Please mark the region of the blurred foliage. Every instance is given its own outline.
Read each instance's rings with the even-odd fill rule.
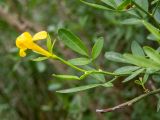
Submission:
[[[142,45],[151,45],[157,47],[157,44],[151,41],[146,41],[146,36],[148,35],[148,31],[140,24],[133,25],[123,24],[124,19],[126,19],[130,16],[129,14],[100,10],[90,7],[77,0],[1,0],[0,3],[0,64],[1,67],[0,72],[0,119],[3,120],[75,120],[97,120],[95,119],[104,120],[108,119],[115,120],[131,120],[129,119],[138,120],[151,120],[149,119],[159,120],[160,118],[159,112],[156,112],[155,108],[156,108],[155,98],[146,99],[129,108],[111,113],[101,114],[96,114],[95,111],[96,108],[110,107],[120,103],[130,99],[139,94],[143,93],[143,90],[138,86],[133,83],[125,84],[116,83],[115,87],[110,89],[98,88],[92,89],[88,91],[70,94],[61,94],[54,92],[63,87],[71,87],[86,83],[96,83],[91,77],[84,81],[74,82],[76,81],[61,81],[51,77],[52,73],[65,73],[67,72],[77,74],[74,70],[70,69],[58,62],[46,61],[38,62],[30,61],[37,56],[33,54],[24,59],[18,56],[18,50],[15,46],[15,39],[22,31],[29,31],[33,33],[42,29],[48,31],[53,39],[56,37],[58,28],[64,27],[67,28],[79,36],[87,45],[89,50],[91,50],[96,38],[100,36],[103,36],[105,40],[103,52],[97,62],[102,67],[111,71],[121,66],[121,64],[116,64],[104,59],[104,51],[130,52],[131,41],[136,41]],[[78,56],[66,48],[63,43],[59,42],[58,41],[54,49],[60,56],[65,57],[69,59]],[[24,25],[27,27],[22,28],[18,27]],[[93,0],[98,3],[100,0]],[[14,25],[16,20],[18,24]],[[123,88],[123,92],[119,93]]]

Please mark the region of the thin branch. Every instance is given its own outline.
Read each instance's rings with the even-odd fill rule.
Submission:
[[[149,82],[149,86],[150,85],[152,90],[156,90],[156,88],[152,80],[150,80]],[[159,94],[155,94],[155,95],[159,100],[160,96]]]
[[[149,95],[154,95],[160,93],[160,88],[155,90],[154,90],[150,92],[143,94],[131,100],[121,104],[117,105],[117,106],[105,109],[96,109],[96,112],[100,113],[105,112],[111,112],[116,110],[122,108],[129,106],[130,106],[135,103],[145,98],[146,97],[151,96]]]
[[[1,7],[0,8],[0,18],[7,22],[10,26],[15,27],[17,31],[18,30],[19,32],[23,32],[27,30],[27,29],[31,29],[35,31],[39,31],[43,29],[43,28],[38,25],[34,24],[36,23],[32,24],[34,23],[26,19],[22,18],[21,17],[21,21],[18,17],[19,17],[19,15],[15,13],[14,15],[10,13]]]

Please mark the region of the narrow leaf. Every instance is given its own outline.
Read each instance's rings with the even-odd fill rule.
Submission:
[[[142,20],[144,21],[142,21],[145,26],[156,38],[159,43],[160,41],[160,30],[155,27],[146,21]]]
[[[144,74],[143,80],[143,84],[147,82],[149,75],[147,72]]]
[[[92,74],[89,76],[91,76],[96,79],[102,82],[105,82],[105,76],[102,74]]]
[[[48,57],[39,57],[37,58],[31,60],[33,61],[42,61],[48,59]]]
[[[90,74],[90,76],[99,81],[104,82],[105,82],[105,78],[103,74]],[[95,71],[93,70],[97,70],[91,67],[86,65],[86,66],[83,67],[87,70],[90,70],[93,71],[91,70]]]
[[[143,10],[148,11],[148,6],[149,8],[148,1],[148,0],[134,0]]]
[[[47,40],[47,47],[49,52],[52,52],[52,43],[50,35],[48,33]]]
[[[91,61],[91,59],[85,58],[74,58],[76,59],[72,59],[68,60],[68,62],[74,65],[80,66],[81,65],[86,65],[90,63]]]
[[[59,75],[53,74],[51,75],[59,79],[72,80],[79,80],[81,79],[77,76],[69,75]]]
[[[121,20],[121,24],[131,25],[135,25],[140,23],[141,21],[139,19],[135,18],[128,18],[130,19],[126,19],[122,21]]]
[[[53,43],[52,43],[50,51],[49,49],[50,53],[52,53],[54,45],[55,45],[56,41],[56,39],[54,39]]]
[[[105,58],[111,61],[117,62],[128,63],[128,61],[123,57],[124,56],[120,54],[115,52],[106,52],[105,54]]]
[[[144,52],[140,45],[135,41],[133,41],[131,45],[131,48],[132,52],[134,55],[145,56]]]
[[[71,32],[65,29],[59,29],[58,32],[58,34],[61,39],[64,43],[66,45],[71,49],[76,52],[82,55],[88,56],[87,49],[86,47],[80,39],[81,38],[79,38]]]
[[[131,80],[137,76],[144,71],[144,68],[140,69],[136,71],[132,74],[129,76],[123,81],[121,82],[127,82]]]
[[[104,87],[113,87],[113,84],[111,82],[107,82],[101,85]]]
[[[119,74],[129,74],[136,70],[140,68],[141,67],[133,66],[123,66],[125,67],[121,67],[115,70],[114,73]]]
[[[48,88],[49,91],[54,91],[61,88],[62,86],[62,84],[58,83],[49,83]]]
[[[159,52],[150,47],[147,46],[143,47],[143,48],[148,57],[154,61],[160,64],[160,56]]]
[[[151,60],[141,56],[137,56],[130,54],[125,54],[123,55],[126,60],[132,64],[142,67],[156,69],[160,69],[160,65]]]
[[[97,4],[84,1],[85,0],[80,0],[80,1],[89,6],[100,9],[106,10],[113,11],[113,9],[106,7],[102,5]]]
[[[160,7],[160,3],[156,3],[159,4],[159,7],[158,5],[157,10],[155,6],[154,10],[155,8],[156,10],[154,15],[154,16],[158,23],[160,23]],[[158,0],[158,2],[159,2],[159,1]]]
[[[110,1],[112,0],[101,0],[104,4],[105,2],[105,4],[108,8],[115,9],[116,6],[117,8],[115,1],[114,0]]]
[[[92,54],[91,52],[92,56],[92,59],[96,59],[99,55],[100,54],[103,47],[104,40],[101,36],[100,38],[98,38],[92,49]]]
[[[100,86],[102,84],[91,84],[89,85],[83,86],[72,88],[67,89],[63,90],[56,91],[56,92],[63,93],[70,93],[82,91],[93,88]]]
[[[149,34],[147,37],[148,40],[151,40],[156,41],[157,40],[155,36],[153,34]]]

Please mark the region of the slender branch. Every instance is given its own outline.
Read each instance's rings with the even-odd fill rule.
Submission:
[[[19,17],[19,15],[15,13],[13,14],[11,14],[7,11],[1,7],[0,8],[0,18],[4,20],[6,22],[11,26],[17,28],[15,29],[21,32],[26,31],[26,29],[33,29],[35,31],[39,31],[43,29],[43,28],[36,24],[28,20],[21,17],[21,21],[18,17]]]
[[[101,74],[112,75],[116,76],[120,75],[112,72],[105,71],[99,70],[101,71],[92,71],[92,73],[97,74]]]
[[[129,106],[130,106],[135,103],[145,98],[146,97],[151,96],[149,95],[154,95],[160,93],[160,88],[155,90],[154,90],[150,92],[143,94],[131,100],[121,104],[117,105],[117,106],[105,109],[98,109],[95,111],[99,113],[106,112],[111,112],[116,110],[122,108]]]
[[[156,88],[152,80],[150,80],[149,82],[149,86],[150,85],[152,90],[156,90]],[[155,95],[159,100],[160,96],[159,94],[155,94]]]

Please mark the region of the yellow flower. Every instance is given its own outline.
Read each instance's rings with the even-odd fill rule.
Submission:
[[[16,42],[16,46],[20,49],[19,54],[21,57],[25,57],[26,56],[26,52],[24,52],[28,49],[30,49],[38,53],[47,57],[49,57],[53,55],[47,51],[35,43],[35,41],[45,39],[47,38],[47,33],[46,31],[42,31],[37,33],[33,36],[33,38],[29,32],[26,32],[22,33],[18,38],[17,36]]]

